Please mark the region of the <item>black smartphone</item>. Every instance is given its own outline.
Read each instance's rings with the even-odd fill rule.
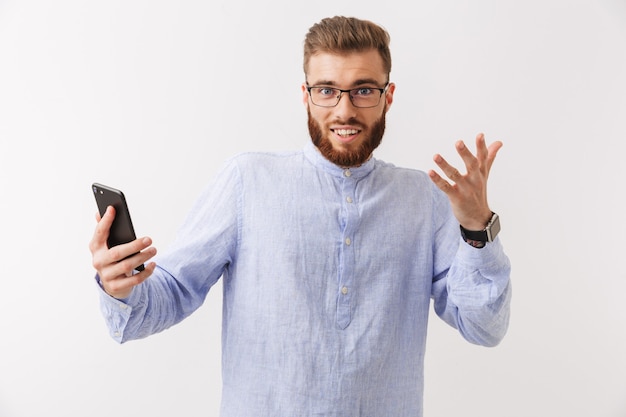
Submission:
[[[100,215],[104,215],[108,206],[114,206],[116,214],[115,218],[111,226],[109,237],[107,243],[109,248],[135,240],[136,238],[128,206],[123,192],[118,189],[97,183],[92,183],[92,189]],[[138,271],[144,270],[143,264],[134,268]]]

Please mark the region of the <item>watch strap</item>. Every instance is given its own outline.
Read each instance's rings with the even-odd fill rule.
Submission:
[[[484,230],[474,231],[466,229],[461,225],[460,226],[461,233],[464,240],[471,245],[475,247],[483,247],[481,246],[477,246],[471,243],[474,242],[492,242],[495,238],[500,230],[499,216],[496,213],[492,212],[492,216]]]

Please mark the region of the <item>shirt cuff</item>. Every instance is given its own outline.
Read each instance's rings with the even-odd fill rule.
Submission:
[[[462,237],[459,237],[460,241],[458,252],[458,258],[463,265],[468,267],[475,266],[473,267],[487,268],[491,265],[496,265],[504,261],[504,253],[499,236],[492,242],[486,242],[485,246],[481,248],[474,247],[465,242]]]
[[[99,290],[101,312],[109,329],[109,334],[116,342],[121,343],[124,341],[124,330],[130,318],[132,312],[132,308],[128,302],[132,297],[132,292],[130,297],[125,299],[117,299],[106,293],[101,284],[99,275],[97,273],[95,279],[100,291]]]

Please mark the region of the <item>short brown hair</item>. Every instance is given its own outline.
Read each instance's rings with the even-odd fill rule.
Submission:
[[[388,32],[380,26],[370,21],[358,19],[353,17],[336,16],[329,18],[325,18],[311,27],[304,40],[304,56],[303,67],[306,74],[310,57],[318,53],[324,52],[338,54],[342,54],[355,51],[359,52],[373,49],[377,49],[383,61],[383,66],[388,76],[391,70],[391,56],[389,47],[390,39]]]

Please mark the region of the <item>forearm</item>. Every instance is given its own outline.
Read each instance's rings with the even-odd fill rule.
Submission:
[[[438,315],[451,325],[459,330],[465,339],[473,343],[485,346],[495,346],[502,340],[508,328],[509,323],[511,295],[510,270],[510,264],[498,239],[480,249],[473,248],[462,241],[454,261],[447,274],[447,278],[433,284],[439,287],[435,289],[435,309]]]
[[[157,268],[156,273],[143,283],[133,288],[131,295],[125,299],[121,300],[111,297],[100,287],[100,305],[102,314],[109,329],[110,336],[120,344],[130,340],[143,338],[162,331],[179,322],[197,308],[202,302],[202,295],[194,296],[184,289],[180,288],[172,288],[177,286],[167,282],[164,278],[166,272]]]

